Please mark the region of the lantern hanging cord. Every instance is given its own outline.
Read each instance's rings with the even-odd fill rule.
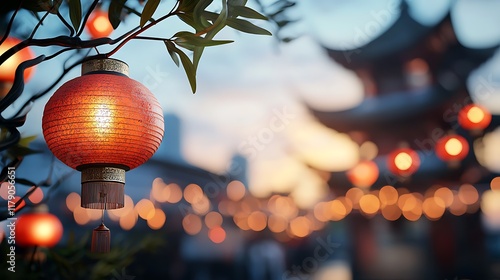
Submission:
[[[103,203],[104,203],[104,207],[102,209],[101,224],[104,225],[104,215],[106,208],[107,198],[107,194],[102,192],[100,192],[100,202]]]

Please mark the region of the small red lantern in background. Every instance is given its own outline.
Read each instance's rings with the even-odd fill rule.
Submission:
[[[459,161],[465,158],[469,151],[469,145],[467,141],[464,137],[457,135],[448,135],[438,140],[435,147],[435,150],[437,157],[444,161]]]
[[[15,76],[15,72],[19,64],[27,60],[32,59],[35,57],[34,53],[29,47],[25,47],[9,58],[4,63],[0,65],[0,82],[8,82],[13,83]],[[4,53],[21,42],[22,41],[18,39],[13,37],[8,37],[0,46],[0,55]],[[34,67],[31,67],[24,70],[24,77],[26,83],[32,75]]]
[[[475,104],[469,104],[461,109],[458,114],[458,122],[464,129],[471,130],[480,131],[486,128],[490,123],[492,118],[491,114],[487,109],[482,106]]]
[[[108,37],[112,32],[114,30],[109,20],[108,15],[105,11],[99,9],[95,9],[89,17],[86,23],[86,29],[91,36],[94,40],[95,38]]]
[[[387,165],[390,172],[394,174],[399,176],[406,177],[411,175],[417,171],[420,165],[420,159],[417,152],[409,148],[400,148],[391,152],[388,156],[387,160]]]
[[[379,169],[377,165],[372,161],[366,160],[362,160],[355,166],[347,171],[346,175],[350,182],[355,186],[361,188],[367,188],[371,186],[375,183],[379,176]]]
[[[16,222],[15,232],[16,234],[16,244],[28,247],[32,246],[45,247],[52,247],[60,241],[63,233],[63,227],[59,219],[55,215],[48,213],[48,208],[44,205],[40,205],[34,209],[34,213],[26,213],[19,216]]]
[[[4,97],[10,89],[15,78],[15,72],[19,64],[27,60],[33,59],[35,56],[33,52],[29,47],[25,47],[12,56],[8,58],[5,62],[0,65],[0,99]],[[18,39],[13,37],[8,37],[0,46],[0,56],[4,53],[21,42],[22,41]],[[24,81],[27,82],[31,77],[34,71],[34,67],[30,67],[25,69],[24,74]]]

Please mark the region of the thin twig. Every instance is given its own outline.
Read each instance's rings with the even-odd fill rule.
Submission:
[[[131,13],[139,17],[143,16],[142,15],[141,13],[136,10],[132,8],[127,6],[128,5],[125,5],[122,7]],[[156,21],[154,18],[149,18],[151,19],[147,20],[153,23]]]
[[[163,38],[157,37],[141,36],[137,36],[131,39],[146,40],[154,40],[161,41],[170,40],[170,38]]]
[[[30,99],[26,101],[14,115],[15,116],[19,116],[19,115],[30,103],[35,101],[41,97],[52,91],[53,88],[58,85],[61,80],[65,77],[68,72],[78,65],[81,64],[85,57],[90,53],[90,48],[87,53],[80,59],[76,62],[67,67],[63,67],[63,72],[59,77],[58,79],[53,82],[50,86],[43,91],[37,94],[33,95]]]
[[[70,35],[68,36],[72,37],[73,36],[75,32],[73,28],[60,13],[61,12],[57,11],[57,15],[58,17],[61,21],[67,28],[70,32]]]
[[[143,32],[154,26],[162,21],[171,17],[172,16],[176,15],[174,12],[179,2],[178,0],[169,13],[161,17],[157,20],[156,21],[145,26],[124,39],[119,45],[112,50],[106,54],[106,58],[111,56],[115,53],[129,41]]]
[[[42,17],[33,30],[28,39],[32,39],[40,26],[44,23],[43,22],[45,19],[50,13],[48,10]],[[1,65],[1,61],[0,63]]]
[[[82,33],[85,28],[85,25],[92,12],[98,4],[99,0],[94,0],[94,1],[85,15],[81,27],[80,25],[80,30],[77,32],[76,36],[79,37]]]

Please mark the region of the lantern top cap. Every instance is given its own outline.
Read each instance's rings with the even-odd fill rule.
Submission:
[[[112,72],[121,74],[127,76],[129,75],[129,66],[124,62],[120,60],[109,58],[101,58],[97,59],[94,59],[86,61],[82,63],[82,75],[95,72]]]

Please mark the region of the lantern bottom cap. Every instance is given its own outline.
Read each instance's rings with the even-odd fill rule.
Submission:
[[[124,169],[114,167],[98,166],[94,166],[83,169],[81,179],[82,183],[81,190],[81,207],[93,209],[116,209],[124,207],[124,195],[125,173]]]

